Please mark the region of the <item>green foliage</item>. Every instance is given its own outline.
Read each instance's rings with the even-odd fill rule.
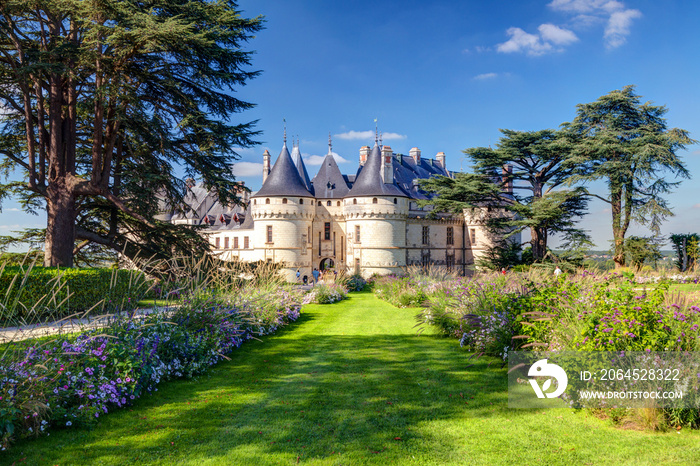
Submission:
[[[625,239],[625,251],[628,256],[633,267],[640,269],[647,263],[655,264],[657,260],[661,259],[663,257],[660,251],[661,243],[653,237],[648,237],[630,236]]]
[[[55,319],[90,310],[92,315],[108,313],[117,311],[126,312],[133,310],[140,299],[148,295],[153,284],[142,272],[134,270],[112,269],[67,269],[36,267],[0,267],[0,322],[7,324],[43,321],[49,319]]]
[[[409,277],[383,277],[376,280],[374,286],[374,293],[381,299],[385,300],[398,307],[415,307],[420,306],[426,301],[428,294],[425,287],[420,286],[420,282],[417,282]]]
[[[368,286],[368,282],[359,274],[355,274],[349,277],[345,283],[346,288],[350,291],[362,291]]]
[[[497,242],[497,243],[484,252],[477,262],[478,266],[486,269],[499,271],[504,268],[508,269],[526,262],[522,259],[522,252],[521,245],[507,240]]]
[[[333,283],[316,285],[310,293],[309,302],[320,304],[331,304],[347,298],[347,291],[343,286]]]
[[[564,185],[575,169],[565,164],[570,150],[565,139],[559,132],[551,130],[524,132],[501,130],[503,134],[496,149],[481,147],[468,148],[464,151],[472,160],[476,174],[456,173],[454,178],[444,177],[432,178],[421,183],[421,188],[435,197],[421,204],[432,204],[439,210],[460,211],[466,208],[488,208],[491,213],[486,225],[497,236],[510,236],[527,229],[531,234],[531,248],[535,262],[543,260],[547,252],[547,240],[550,235],[566,232],[584,233],[575,227],[576,220],[585,213],[587,202],[584,191],[580,188],[565,189]]]
[[[691,233],[689,234],[672,234],[670,238],[673,248],[677,255],[676,265],[681,272],[684,272],[695,268],[698,261],[698,256],[700,253],[699,243],[700,237],[697,233]]]

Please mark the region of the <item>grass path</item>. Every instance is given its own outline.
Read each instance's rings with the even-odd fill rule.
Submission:
[[[700,463],[700,435],[696,432],[655,434],[614,429],[605,422],[572,410],[519,411],[507,409],[506,373],[495,360],[471,362],[456,341],[425,334],[418,336],[413,326],[416,309],[397,309],[367,293],[355,293],[346,301],[328,306],[306,305],[299,321],[284,331],[261,342],[250,342],[199,379],[168,382],[154,395],[140,400],[131,408],[109,414],[93,430],[77,429],[52,432],[51,436],[17,444],[10,452],[0,453],[0,464],[109,464],[217,465],[318,464],[328,465],[389,464],[694,464]]]

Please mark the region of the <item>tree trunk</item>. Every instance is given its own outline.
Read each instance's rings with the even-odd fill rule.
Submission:
[[[531,246],[532,250],[533,258],[535,262],[541,262],[544,258],[546,254],[547,246],[547,233],[545,229],[532,227],[531,230]]]
[[[76,212],[75,197],[66,185],[64,177],[49,185],[47,191],[47,224],[45,244],[44,266],[51,267],[55,266],[68,267],[73,267],[73,251],[75,240],[75,220]]]
[[[614,245],[614,251],[613,258],[615,265],[615,269],[620,268],[625,266],[624,237],[626,230],[623,226],[624,222],[622,218],[622,189],[616,186],[611,188],[611,200],[612,222]]]

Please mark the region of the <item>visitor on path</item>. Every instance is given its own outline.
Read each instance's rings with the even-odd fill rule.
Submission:
[[[554,271],[554,273],[555,277],[559,277],[561,275],[562,271],[558,265],[557,265]]]
[[[313,272],[312,273],[314,279],[313,281],[314,287],[317,282],[318,282],[319,276],[319,272],[317,268],[314,268]]]
[[[503,274],[501,275],[506,275],[506,268],[502,268],[501,273]]]
[[[297,269],[296,274],[297,283],[299,282],[300,276],[300,271],[301,270]]]

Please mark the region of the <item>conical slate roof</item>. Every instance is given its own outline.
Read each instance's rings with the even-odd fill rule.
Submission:
[[[285,143],[281,152],[271,171],[260,190],[251,197],[291,196],[306,197],[313,197],[300,176],[297,168],[292,159]]]
[[[309,176],[304,164],[300,151],[299,146],[294,146],[292,152],[291,156],[299,174],[307,189],[308,190],[313,193]]]
[[[318,172],[312,181],[314,193],[317,198],[344,198],[350,191],[331,152],[329,152],[324,159]]]
[[[393,196],[410,197],[394,183],[384,183],[381,173],[382,168],[382,158],[380,150],[376,142],[367,159],[365,165],[361,168],[351,189],[346,197],[379,196]],[[394,162],[392,156],[392,172]]]

